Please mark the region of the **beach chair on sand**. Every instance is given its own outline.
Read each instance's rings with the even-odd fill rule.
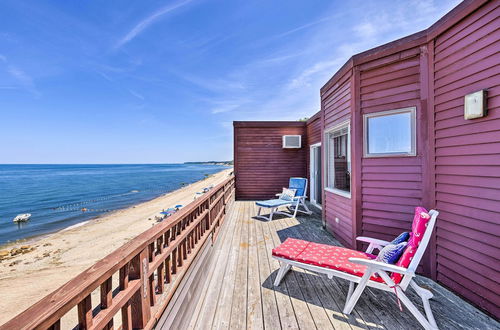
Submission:
[[[281,193],[275,195],[279,198],[275,199],[255,202],[259,208],[256,218],[260,218],[271,221],[274,214],[280,214],[289,217],[296,217],[297,212],[308,214],[313,214],[308,208],[305,201],[307,197],[306,195],[308,182],[307,178],[290,178],[288,188],[296,193],[292,196]],[[268,217],[261,215],[262,208],[269,209],[270,213]],[[277,211],[281,207],[288,207],[288,212]],[[301,206],[304,210],[300,210]]]
[[[433,295],[430,291],[417,285],[414,280],[416,270],[428,244],[439,212],[432,210],[426,214],[425,209],[418,207],[415,212],[410,238],[396,265],[375,260],[376,256],[372,254],[374,249],[380,250],[391,243],[382,240],[365,237],[359,237],[356,239],[369,244],[366,253],[341,247],[327,245],[289,238],[273,250],[273,258],[277,259],[281,265],[273,285],[278,286],[285,275],[293,266],[322,274],[326,274],[329,279],[336,277],[348,280],[350,282],[343,313],[350,314],[364,290],[367,286],[376,289],[387,291],[395,294],[401,311],[401,301],[425,329],[438,329],[429,302]],[[421,298],[426,316],[422,314],[405,293],[409,285],[412,287]]]

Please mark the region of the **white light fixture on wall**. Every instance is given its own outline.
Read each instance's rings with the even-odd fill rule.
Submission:
[[[473,119],[480,118],[486,116],[487,112],[487,90],[481,90],[476,92],[466,95],[464,99],[464,119],[468,120]]]

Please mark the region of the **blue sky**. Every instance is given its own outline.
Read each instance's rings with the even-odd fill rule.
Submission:
[[[319,108],[319,89],[351,55],[426,28],[457,4],[458,0],[386,1],[268,1],[241,1],[197,0],[171,1],[35,1],[3,0],[0,4],[0,163],[160,163],[222,159],[232,159],[232,120],[294,120],[314,114]]]

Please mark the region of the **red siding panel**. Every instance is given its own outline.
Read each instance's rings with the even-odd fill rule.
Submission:
[[[323,130],[328,129],[351,119],[351,100],[352,94],[351,87],[352,71],[347,71],[344,75],[340,76],[337,82],[331,82],[328,89],[323,91],[321,98],[321,103],[324,114],[324,125]],[[352,206],[351,199],[326,191],[323,202],[324,214],[326,222],[326,228],[344,245],[348,247],[353,247],[353,231]],[[323,147],[323,158],[326,159],[325,151]]]
[[[410,230],[413,217],[414,207],[422,204],[422,150],[423,138],[417,140],[417,157],[401,157],[363,158],[361,183],[362,189],[362,235],[374,237],[386,240],[391,240],[399,233]],[[405,59],[387,63],[383,66],[369,70],[361,71],[361,115],[374,112],[401,108],[401,102],[405,101],[405,106],[413,106],[417,108],[417,118],[421,117],[420,110],[420,63],[419,56],[414,56]],[[421,130],[422,121],[417,119],[417,133]]]
[[[500,42],[500,1],[491,1],[439,36],[435,40],[435,79],[434,84],[435,120],[436,208],[441,212],[437,228],[437,279],[460,294],[496,316],[500,315],[500,290],[498,284],[500,277],[500,185],[500,66],[499,62]],[[488,89],[488,116],[482,119],[463,120],[463,95],[481,89]]]
[[[281,192],[282,188],[288,186],[289,177],[304,177],[306,173],[306,148],[304,144],[306,140],[306,123],[290,122],[279,123],[273,126],[265,123],[246,123],[234,122],[235,129],[234,133],[235,141],[235,165],[236,187],[236,198],[242,200],[253,200],[273,198],[275,194]],[[302,135],[302,149],[282,149],[282,135]]]
[[[306,123],[306,132],[307,142],[304,146],[306,149],[306,176],[310,181],[310,145],[316,144],[321,142],[321,113],[319,112],[312,116]],[[307,195],[310,196],[310,191]]]

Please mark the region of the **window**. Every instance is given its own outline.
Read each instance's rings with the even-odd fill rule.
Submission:
[[[386,111],[364,115],[364,157],[371,157],[396,156],[416,156],[416,144],[415,139],[416,132],[415,125],[416,107]]]
[[[351,169],[350,158],[350,128],[348,122],[331,130],[326,134],[327,146],[326,153],[327,151],[327,182],[326,186],[329,191],[350,197],[350,173]]]

